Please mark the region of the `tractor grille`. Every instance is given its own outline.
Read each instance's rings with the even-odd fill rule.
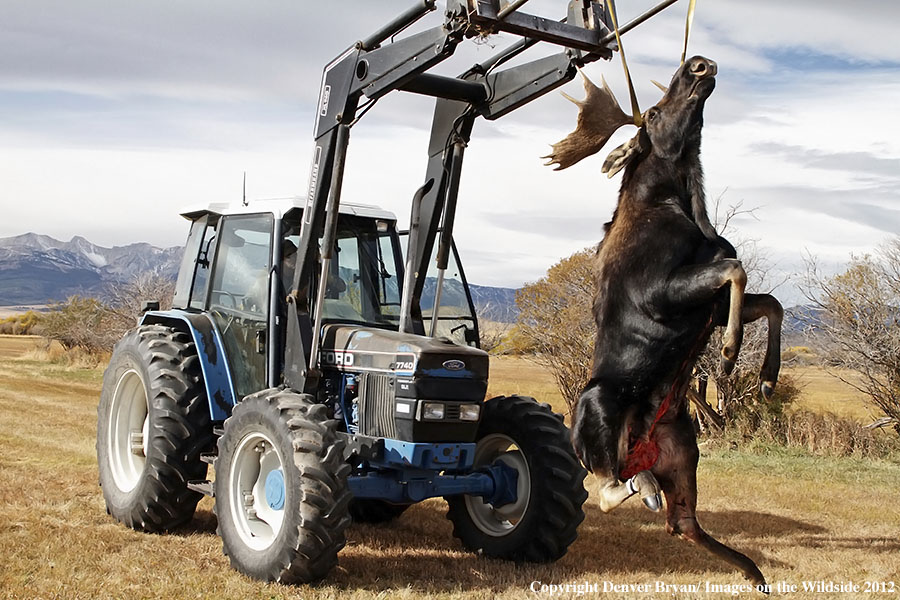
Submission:
[[[366,373],[360,377],[359,402],[359,432],[364,435],[394,438],[396,437],[396,428],[394,418],[394,395],[393,378],[389,376]]]

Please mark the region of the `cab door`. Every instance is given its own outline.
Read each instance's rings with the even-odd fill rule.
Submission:
[[[266,333],[269,308],[269,279],[271,271],[272,241],[274,217],[271,213],[227,216],[221,218],[218,230],[216,252],[207,294],[207,309],[222,336],[237,397],[241,398],[266,387]]]

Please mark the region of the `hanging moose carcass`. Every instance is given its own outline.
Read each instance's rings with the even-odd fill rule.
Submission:
[[[698,55],[682,63],[660,101],[644,113],[637,135],[610,153],[601,170],[611,176],[624,169],[617,206],[594,259],[596,284],[593,312],[597,327],[591,379],[578,400],[573,429],[573,444],[584,465],[598,477],[601,509],[606,513],[637,493],[651,510],[660,510],[664,493],[667,511],[667,531],[701,545],[737,568],[757,586],[766,582],[752,559],[711,538],[698,524],[696,516],[698,449],[687,400],[693,366],[715,326],[726,326],[721,361],[727,373],[733,368],[742,342],[743,323],[767,316],[769,329],[767,352],[761,372],[761,392],[768,397],[773,392],[780,365],[780,333],[783,310],[777,299],[767,294],[745,294],[746,275],[732,245],[719,236],[707,217],[700,154],[704,104],[715,87],[716,63]],[[618,127],[632,121],[619,107],[604,81],[600,89],[585,78],[586,99],[579,102],[578,128],[553,147],[549,163],[563,169],[600,150]]]

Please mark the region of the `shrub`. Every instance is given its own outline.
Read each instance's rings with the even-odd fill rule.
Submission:
[[[0,320],[0,334],[13,335],[27,335],[38,334],[40,329],[41,316],[33,310],[30,310],[22,314],[13,315],[4,319]]]
[[[737,442],[746,447],[766,447],[772,444],[789,448],[796,448],[814,455],[825,456],[868,458],[892,458],[900,455],[900,441],[885,430],[868,428],[857,421],[837,416],[829,413],[821,414],[803,410],[786,412],[777,418],[761,419],[739,417],[734,426],[723,435],[711,439],[714,443],[718,441]]]
[[[55,304],[44,318],[44,336],[57,341],[66,349],[81,348],[88,351],[100,351],[110,349],[118,337],[117,331],[110,331],[108,316],[108,308],[96,298],[86,298],[77,295],[69,297],[65,302]]]
[[[110,351],[117,340],[127,331],[137,325],[141,312],[141,305],[144,300],[159,300],[162,309],[170,309],[174,290],[174,282],[164,277],[150,273],[137,275],[131,282],[110,287],[107,292],[107,303],[95,298],[72,296],[64,302],[54,305],[43,320],[43,335],[60,343],[67,350],[79,348],[91,353],[100,354]]]

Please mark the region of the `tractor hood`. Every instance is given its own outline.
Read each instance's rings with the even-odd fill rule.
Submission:
[[[423,376],[486,380],[488,375],[488,354],[480,349],[458,345],[447,339],[434,338],[367,327],[340,325],[326,325],[324,331],[320,363],[322,367],[357,372],[372,372],[402,376]]]
[[[340,325],[327,325],[324,329],[319,365],[324,369],[334,369],[349,373],[369,373],[396,377],[396,395],[400,397],[482,401],[486,392],[488,375],[488,354],[480,349],[458,345],[448,340],[367,327]]]

